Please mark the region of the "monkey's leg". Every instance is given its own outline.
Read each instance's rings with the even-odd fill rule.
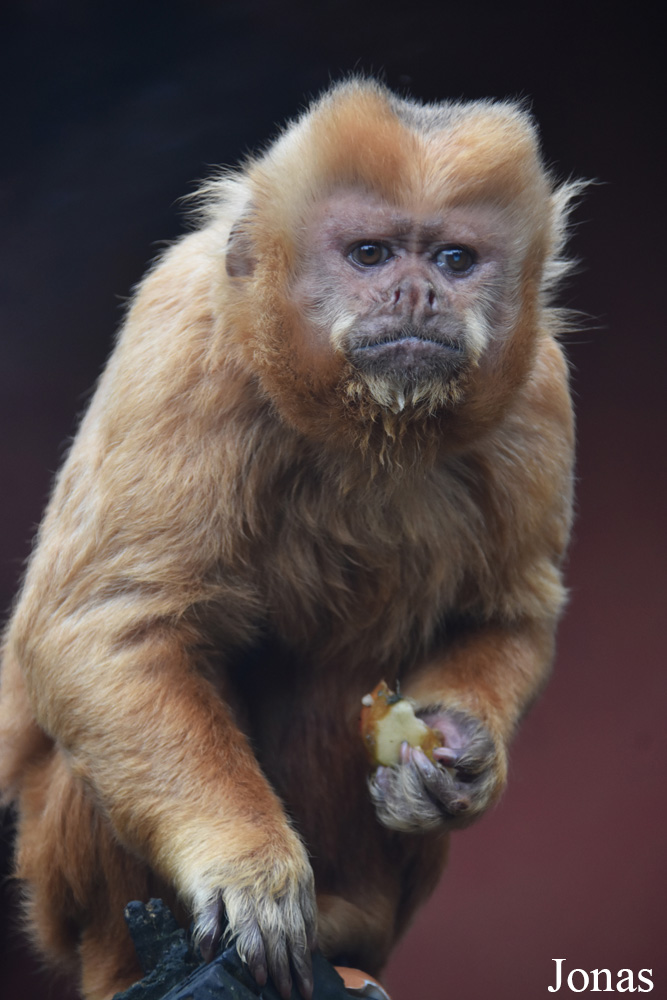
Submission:
[[[380,892],[364,894],[360,893],[354,901],[341,895],[318,894],[318,944],[324,954],[333,964],[360,968],[376,976],[385,963],[394,941],[394,930],[395,902]]]
[[[444,736],[445,747],[434,752],[437,763],[430,761],[421,750],[404,746],[400,765],[392,768],[378,767],[370,788],[379,818],[387,827],[405,832],[467,825],[499,797],[505,785],[507,769],[507,746],[521,717],[545,681],[553,650],[553,624],[526,622],[513,627],[491,626],[458,638],[448,650],[421,667],[403,686],[403,692],[417,703],[417,714]]]
[[[380,976],[392,950],[409,925],[417,909],[423,905],[436,888],[447,861],[449,842],[449,835],[441,830],[434,834],[397,834],[382,828],[373,815],[373,827],[368,829],[355,821],[357,836],[357,858],[349,857],[349,852],[340,857],[341,874],[346,866],[356,871],[354,885],[346,877],[338,893],[318,893],[318,946],[333,964],[359,968],[375,976]]]
[[[83,784],[72,776],[62,753],[54,748],[33,764],[26,776],[17,804],[16,874],[23,884],[26,913],[31,934],[37,946],[65,971],[81,979],[83,993],[90,1000],[104,1000],[142,976],[123,916],[125,904],[132,899],[148,900],[153,895],[169,896],[164,887],[141,862],[129,855],[116,838],[108,822],[99,812]]]
[[[112,920],[100,920],[98,925],[89,926],[82,934],[78,951],[80,962],[80,986],[82,994],[87,1000],[110,1000],[117,993],[122,992],[143,977],[143,973],[139,967],[133,945],[125,926],[121,926],[121,921],[115,913]]]

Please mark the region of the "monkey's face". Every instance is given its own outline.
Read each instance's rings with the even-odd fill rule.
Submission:
[[[511,311],[507,292],[509,225],[500,212],[488,206],[456,206],[436,215],[387,203],[362,192],[337,193],[320,204],[304,225],[299,243],[297,277],[292,288],[293,300],[306,321],[305,346],[315,367],[344,370],[346,391],[369,395],[381,406],[395,412],[417,407],[432,412],[441,407],[452,407],[464,397],[470,376],[506,329]]]

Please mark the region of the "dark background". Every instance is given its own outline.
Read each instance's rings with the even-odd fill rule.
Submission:
[[[529,99],[541,126],[545,154],[561,175],[598,178],[575,215],[572,247],[582,266],[563,291],[562,302],[585,313],[581,332],[568,337],[579,423],[578,514],[568,573],[573,597],[560,633],[557,668],[549,690],[528,719],[515,745],[509,790],[500,806],[475,828],[455,836],[449,869],[438,891],[398,950],[385,976],[395,1000],[532,1000],[554,983],[554,958],[566,958],[566,968],[653,969],[656,997],[667,997],[665,866],[666,671],[663,651],[665,478],[664,177],[660,33],[636,3],[615,16],[607,6],[402,2],[262,2],[33,2],[3,4],[0,14],[1,133],[4,150],[0,172],[0,461],[1,465],[0,606],[8,607],[66,439],[109,350],[122,302],[159,246],[184,228],[178,201],[215,163],[233,163],[332,78],[352,69],[380,73],[389,85],[423,99],[522,95]],[[10,1000],[69,997],[21,951],[7,885],[0,950],[0,992]]]

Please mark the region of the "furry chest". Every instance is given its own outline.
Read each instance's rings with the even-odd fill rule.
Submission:
[[[444,530],[419,532],[385,524],[381,532],[342,536],[339,525],[331,523],[318,531],[284,531],[276,538],[274,546],[263,554],[263,581],[272,627],[285,643],[308,649],[322,645],[353,648],[357,657],[363,649],[375,657],[403,658],[415,644],[427,645],[449,607],[453,606],[461,582],[464,559],[458,558],[457,546]]]

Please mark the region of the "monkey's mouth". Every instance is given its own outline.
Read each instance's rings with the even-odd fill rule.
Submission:
[[[385,373],[395,375],[400,373],[412,380],[421,378],[438,376],[444,379],[450,379],[459,373],[466,364],[466,354],[460,342],[447,338],[433,337],[414,332],[402,332],[380,338],[366,339],[352,347],[349,358],[358,370],[378,375]]]

